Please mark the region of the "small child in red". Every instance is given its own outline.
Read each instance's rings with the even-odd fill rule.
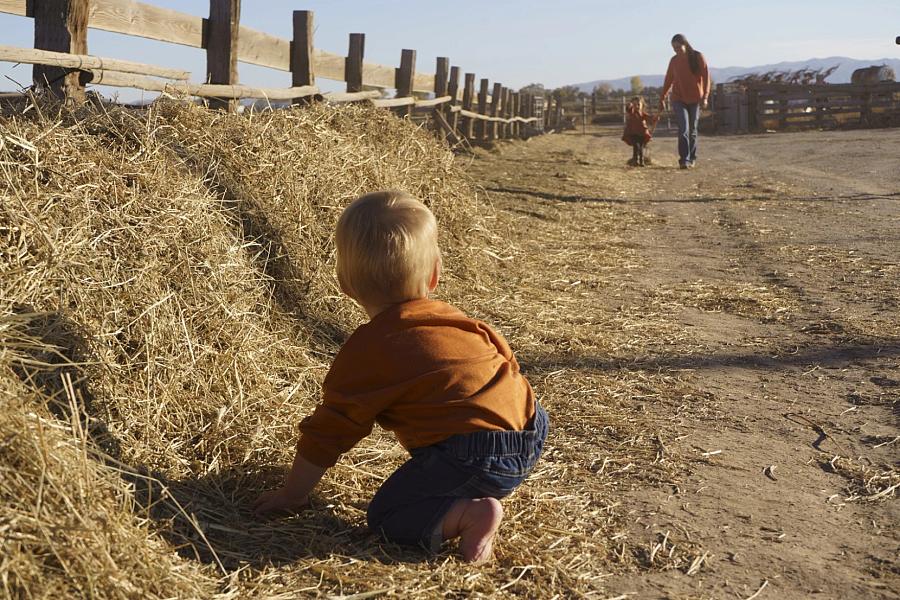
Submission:
[[[658,116],[652,116],[645,112],[644,98],[636,96],[631,99],[626,109],[626,122],[622,140],[633,147],[633,157],[629,164],[636,166],[645,166],[644,149],[653,137],[649,125],[654,125],[658,120]]]

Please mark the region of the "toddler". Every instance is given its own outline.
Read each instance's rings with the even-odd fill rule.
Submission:
[[[485,323],[469,318],[453,306],[428,298],[438,284],[442,267],[435,217],[423,203],[400,191],[381,191],[362,196],[345,208],[336,229],[337,275],[342,290],[365,310],[371,320],[357,328],[340,350],[324,381],[322,403],[300,425],[301,433],[293,463],[282,487],[262,494],[253,505],[257,515],[301,509],[324,472],[373,429],[374,422],[393,432],[411,456],[380,486],[367,511],[368,525],[395,543],[421,545],[436,552],[444,541],[458,538],[463,560],[479,563],[491,560],[494,538],[504,515],[499,499],[511,493],[528,476],[542,452],[548,426],[547,415],[537,401],[505,339]]]
[[[630,101],[626,109],[626,119],[625,128],[622,139],[633,148],[633,156],[629,164],[636,166],[645,166],[645,160],[644,151],[646,146],[652,138],[652,132],[650,127],[658,121],[658,116],[652,116],[645,112],[644,98],[635,95]]]

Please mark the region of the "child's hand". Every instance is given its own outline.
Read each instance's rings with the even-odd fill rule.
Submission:
[[[275,490],[270,490],[263,493],[254,501],[253,507],[253,511],[257,518],[276,513],[286,513],[293,514],[309,504],[308,495],[304,495],[298,498],[294,495],[284,486]]]
[[[287,513],[292,514],[297,512],[309,503],[308,496],[323,475],[326,469],[309,462],[297,453],[291,468],[285,479],[284,485],[278,489],[265,492],[254,501],[253,510],[258,517],[273,513]]]

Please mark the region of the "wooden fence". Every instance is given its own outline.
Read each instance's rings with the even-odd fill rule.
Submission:
[[[872,127],[900,127],[900,83],[882,82],[870,84],[820,84],[816,85],[754,84],[743,86],[719,84],[713,96],[715,130],[722,133],[751,132],[770,130],[787,130]]]
[[[177,93],[206,98],[212,107],[235,108],[237,99],[252,98],[303,104],[318,101],[341,102],[365,102],[391,109],[404,116],[427,113],[451,143],[521,137],[553,127],[553,120],[544,109],[543,98],[517,92],[482,78],[476,97],[474,72],[462,74],[459,66],[451,66],[448,57],[438,57],[434,73],[416,72],[416,50],[403,49],[398,68],[364,61],[365,33],[351,33],[346,56],[320,50],[313,45],[314,17],[312,11],[292,11],[293,36],[290,41],[240,25],[240,0],[211,0],[207,19],[132,0],[0,0],[0,12],[34,19],[34,48],[18,48],[0,45],[0,61],[33,64],[34,85],[73,102],[83,101],[85,84],[99,84],[166,93]],[[189,72],[130,61],[88,55],[87,40],[89,28],[193,47],[206,50],[207,68],[203,84],[191,83]],[[268,67],[291,73],[291,87],[261,88],[238,84],[238,62]],[[345,92],[322,93],[316,84],[317,78],[346,82]],[[386,89],[396,89],[394,98],[383,98]]]

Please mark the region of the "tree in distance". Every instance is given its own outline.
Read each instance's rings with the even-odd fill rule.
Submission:
[[[577,86],[571,85],[567,85],[553,90],[553,94],[559,97],[562,102],[578,100],[586,96],[585,92],[581,92]]]
[[[634,76],[630,78],[631,93],[634,95],[638,95],[643,91],[644,87],[640,76]]]
[[[609,98],[613,91],[612,86],[608,83],[604,82],[599,84],[594,87],[593,92],[597,98],[605,99]]]
[[[530,94],[536,96],[546,96],[548,92],[543,84],[539,83],[531,83],[519,89],[519,93],[524,94]]]

